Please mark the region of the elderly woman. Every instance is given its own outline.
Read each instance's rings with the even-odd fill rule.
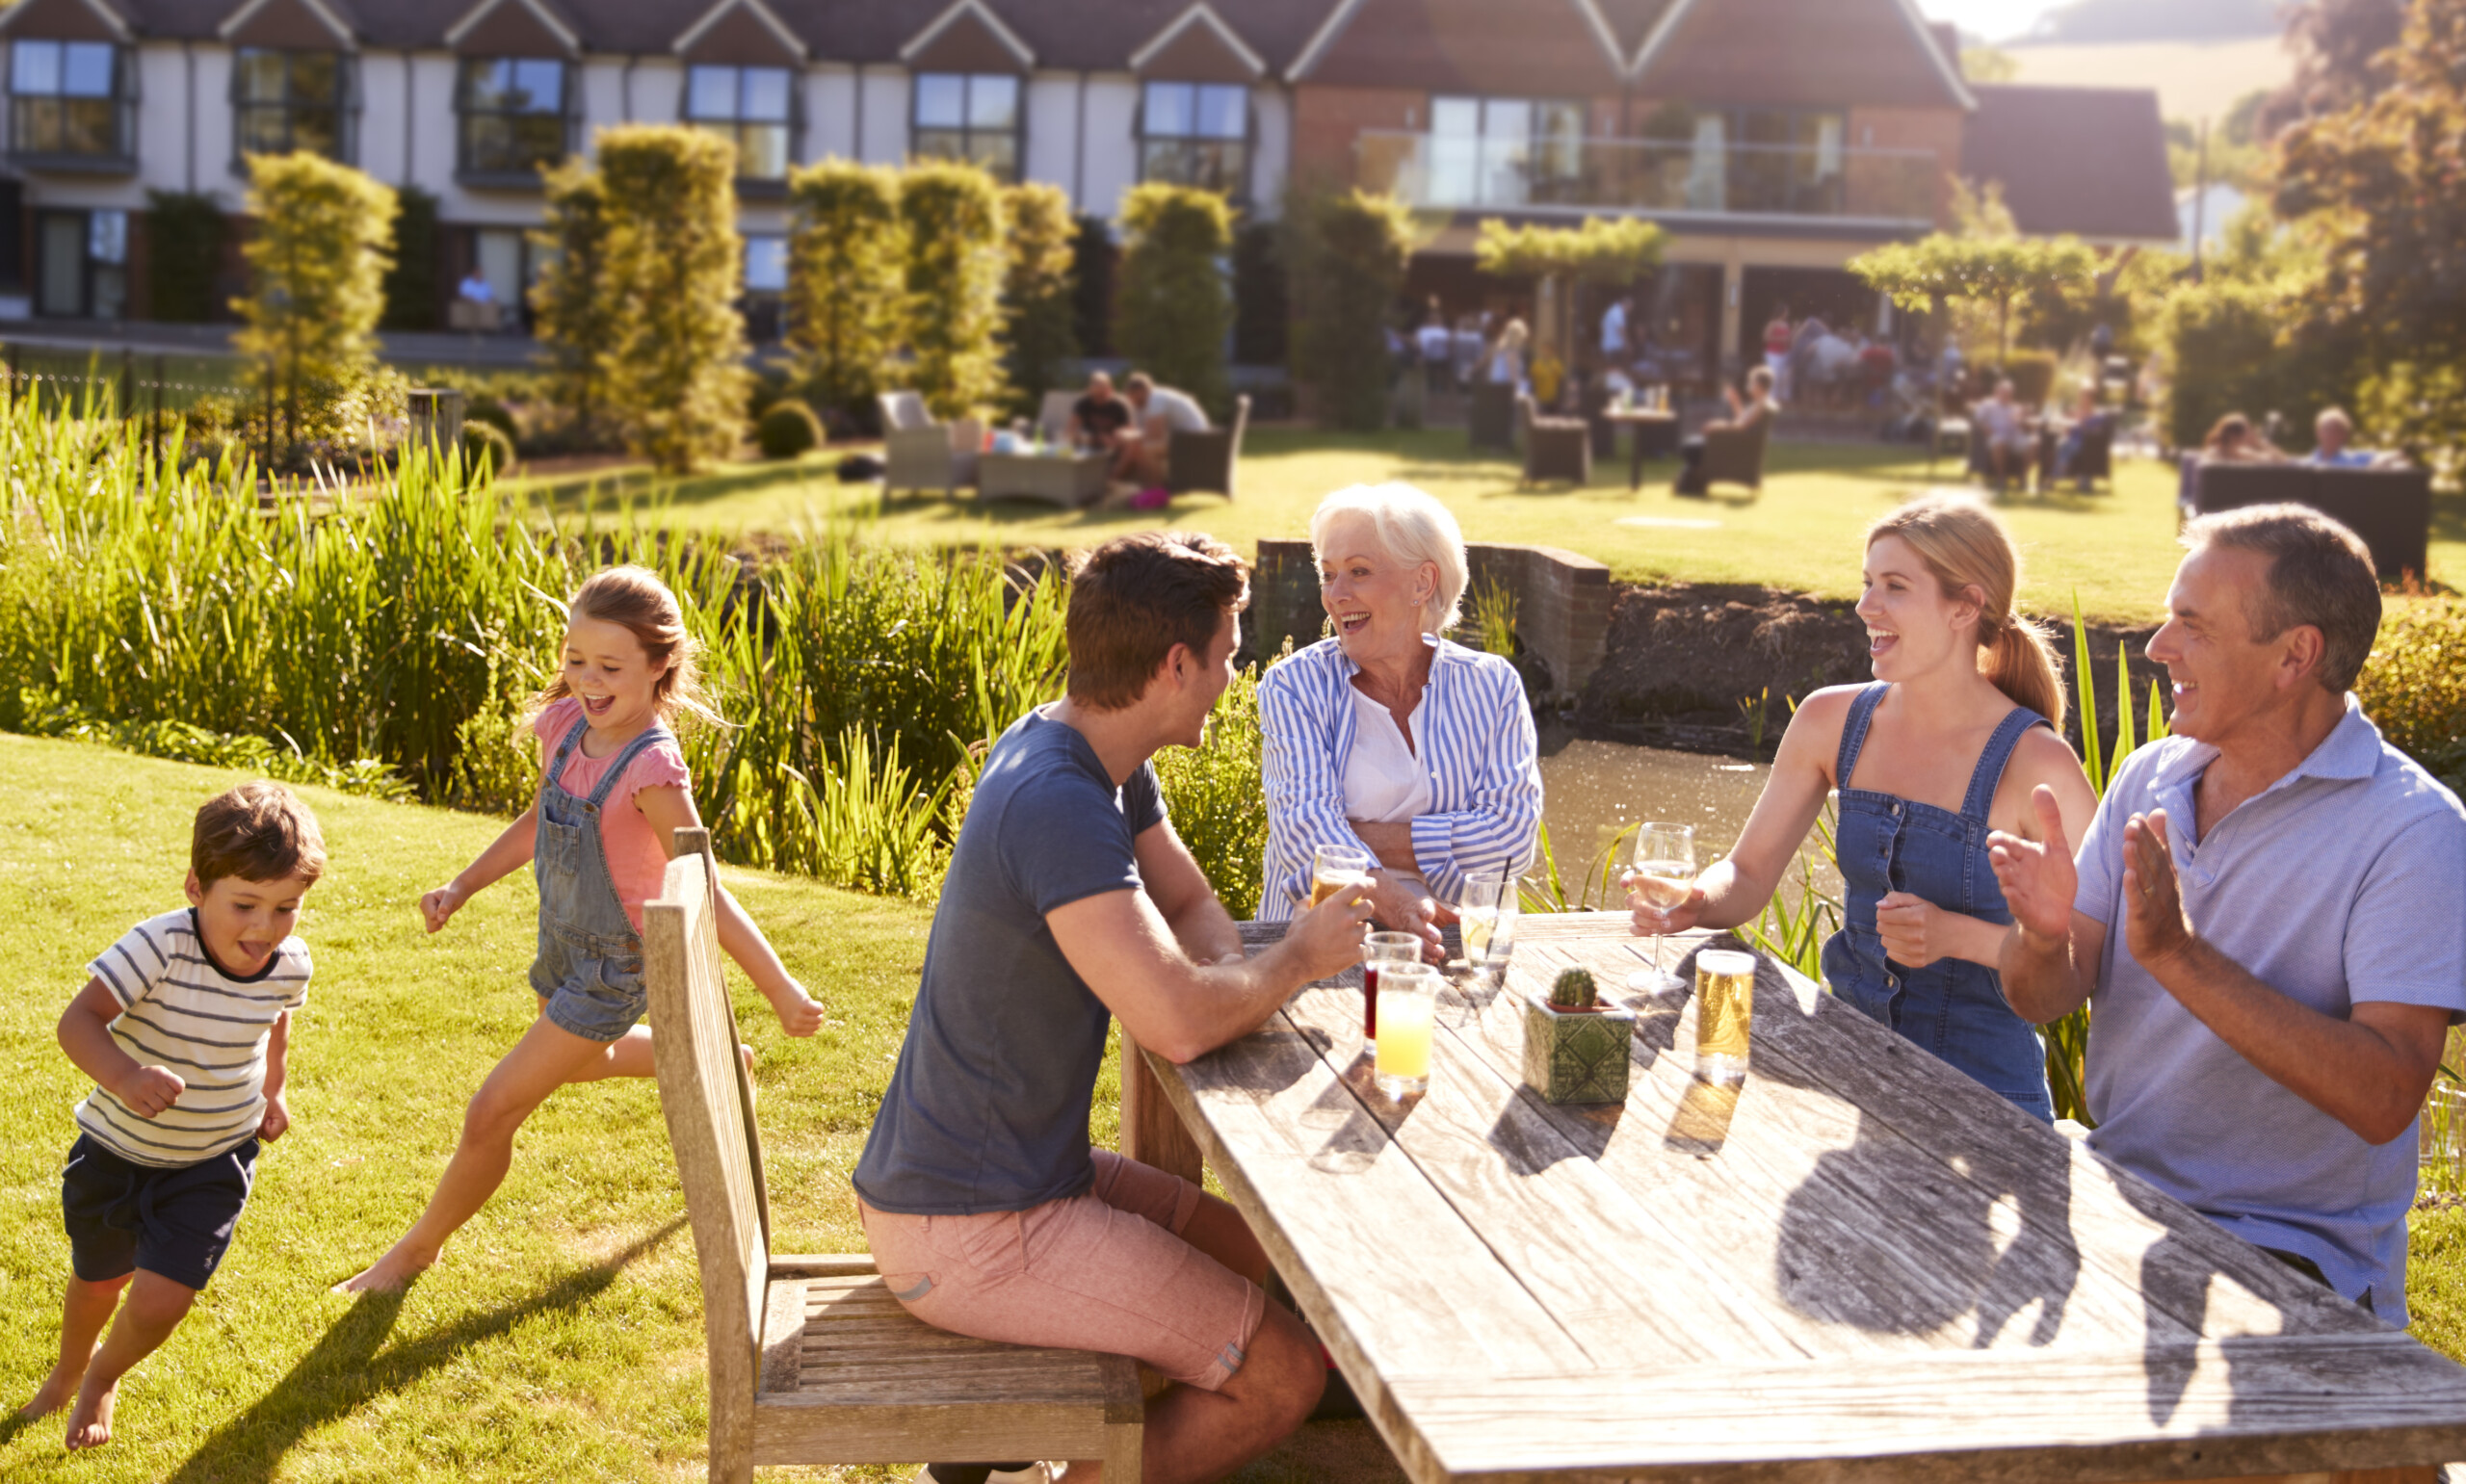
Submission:
[[[1430,926],[1437,902],[1454,902],[1472,873],[1524,868],[1534,845],[1542,803],[1535,727],[1519,676],[1505,658],[1467,650],[1441,638],[1456,621],[1468,570],[1458,523],[1439,501],[1408,485],[1348,488],[1325,499],[1310,522],[1322,601],[1335,635],[1272,665],[1260,682],[1264,781],[1270,814],[1260,918],[1288,920],[1309,897],[1315,848],[1333,844],[1363,849],[1377,860],[1373,897],[1377,920],[1390,928],[1420,931]]]

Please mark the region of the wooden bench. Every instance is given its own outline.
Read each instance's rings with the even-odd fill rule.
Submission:
[[[910,1316],[891,1295],[868,1256],[782,1256],[770,1253],[770,1220],[751,1093],[722,976],[707,831],[679,830],[660,898],[644,905],[643,939],[657,1082],[685,1194],[704,1295],[710,1387],[709,1479],[746,1482],[762,1464],[898,1464],[922,1460],[1102,1459],[1110,1479],[1139,1480],[1144,1407],[1136,1362],[1125,1357],[989,1343],[939,1331]]]

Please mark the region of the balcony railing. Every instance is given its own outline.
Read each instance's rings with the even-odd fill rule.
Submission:
[[[1660,216],[1831,220],[1924,228],[1933,226],[1946,168],[1933,150],[1745,144],[1601,138],[1523,140],[1372,129],[1357,136],[1358,184],[1422,208],[1573,215],[1610,213]]]

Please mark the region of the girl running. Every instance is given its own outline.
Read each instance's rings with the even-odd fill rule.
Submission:
[[[529,976],[540,1015],[487,1078],[468,1107],[458,1148],[422,1216],[375,1264],[339,1286],[342,1292],[398,1289],[437,1261],[443,1244],[495,1191],[509,1169],[514,1132],[550,1094],[565,1083],[653,1074],[640,936],[643,901],[660,891],[673,829],[699,825],[686,766],[668,721],[679,712],[721,725],[701,693],[695,650],[674,595],[646,569],[623,565],[591,576],[571,600],[561,674],[534,703],[528,718],[544,761],[538,800],[453,880],[419,902],[428,931],[434,934],[478,891],[531,861],[540,897],[538,951]],[[821,1008],[784,968],[763,936],[722,887],[717,895],[720,944],[770,1001],[786,1034],[811,1036],[821,1024]]]

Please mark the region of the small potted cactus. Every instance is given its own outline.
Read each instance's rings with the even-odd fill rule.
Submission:
[[[1555,1104],[1622,1103],[1628,1092],[1631,1046],[1636,1019],[1634,1012],[1610,1006],[1599,1000],[1593,976],[1583,968],[1563,970],[1551,983],[1546,997],[1526,994],[1523,1080],[1546,1101]]]

